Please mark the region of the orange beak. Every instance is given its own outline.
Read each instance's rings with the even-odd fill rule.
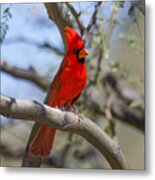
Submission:
[[[89,53],[87,49],[83,48],[79,53],[79,59],[85,58]]]

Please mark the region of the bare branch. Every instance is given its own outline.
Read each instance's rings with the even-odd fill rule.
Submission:
[[[87,31],[91,31],[90,30],[94,23],[95,25],[97,18],[97,14],[102,3],[101,1],[99,2],[95,5],[95,9],[91,19],[87,27]]]
[[[63,55],[64,53],[62,50],[55,46],[54,46],[47,42],[41,43],[40,43],[35,40],[29,38],[21,37],[19,37],[21,36],[5,40],[4,43],[6,45],[12,43],[18,43],[23,42],[28,44],[33,45],[39,48],[45,48],[55,52],[55,53],[59,55]]]
[[[116,77],[112,72],[109,72],[105,74],[102,81],[103,85],[108,84],[111,88],[118,96],[120,98],[128,104],[134,101],[140,100],[138,101],[143,101],[143,99],[142,95],[141,95],[133,90],[124,86],[124,84],[120,82],[121,81],[117,78]]]
[[[41,123],[45,123],[47,125],[64,131],[68,131],[79,134],[83,137],[89,142],[96,147],[107,160],[113,169],[129,169],[128,163],[127,162],[120,148],[116,143],[94,123],[92,121],[85,117],[82,121],[79,122],[78,115],[77,117],[74,113],[68,112],[61,112],[60,110],[52,108],[46,105],[44,105],[36,101],[24,100],[18,100],[1,95],[0,108],[0,114],[1,114],[8,117],[15,118],[26,120],[27,119]]]
[[[128,88],[115,77],[113,73],[110,72],[106,74],[103,79],[102,82],[105,88],[104,87],[104,92],[107,93],[107,96],[112,96],[113,98],[111,102],[110,111],[111,111],[113,116],[117,118],[117,119],[133,126],[143,131],[145,130],[145,119],[144,110],[138,111],[132,109],[128,107],[132,102],[137,101],[143,103],[143,97],[141,96],[136,92],[131,89]]]
[[[0,69],[0,71],[2,71],[11,75],[17,78],[22,78],[26,80],[28,80],[34,83],[42,89],[45,90],[49,87],[49,82],[46,77],[45,77],[38,75],[36,71],[31,67],[29,68],[31,69],[24,69],[18,68],[14,66],[9,65],[6,61],[1,60]]]
[[[81,34],[82,35],[85,29],[85,28],[79,17],[79,16],[74,7],[73,7],[71,3],[67,2],[65,3],[70,10],[76,21],[79,27]]]
[[[115,102],[115,103],[113,102],[111,109],[113,116],[117,118],[118,120],[126,123],[133,126],[134,127],[135,127],[144,132],[145,132],[145,114],[141,114],[134,111],[130,109],[123,105],[119,105],[121,104]]]

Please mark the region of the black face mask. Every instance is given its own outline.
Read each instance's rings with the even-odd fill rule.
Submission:
[[[73,52],[76,56],[78,61],[81,63],[84,63],[85,62],[85,58],[83,58],[79,59],[79,54],[82,49],[83,48],[79,49],[74,49]]]

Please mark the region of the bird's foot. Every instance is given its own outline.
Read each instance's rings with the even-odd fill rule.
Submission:
[[[79,113],[76,113],[74,114],[78,116],[78,123],[79,123],[84,120],[84,116],[83,115]]]
[[[72,103],[71,108],[74,112],[76,114],[80,113],[79,112],[78,108],[74,105]]]
[[[78,116],[78,120],[79,124],[83,119],[84,121],[84,116],[80,113],[78,109],[75,105],[71,104],[72,105],[69,105],[65,108],[68,110],[72,110],[73,113]]]

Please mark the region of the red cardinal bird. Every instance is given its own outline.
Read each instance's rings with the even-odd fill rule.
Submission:
[[[48,94],[45,103],[52,107],[57,107],[61,108],[65,105],[73,105],[73,104],[77,99],[80,95],[85,86],[87,78],[87,74],[85,62],[85,58],[88,54],[88,51],[84,48],[84,43],[81,38],[75,30],[67,26],[66,28],[65,26],[65,34],[67,45],[67,51],[65,55],[64,59],[52,83]],[[41,124],[36,135],[32,141],[30,145],[30,153],[36,156],[40,157],[44,157],[49,155],[51,151],[54,141],[55,133],[56,129],[49,127],[44,124]]]

